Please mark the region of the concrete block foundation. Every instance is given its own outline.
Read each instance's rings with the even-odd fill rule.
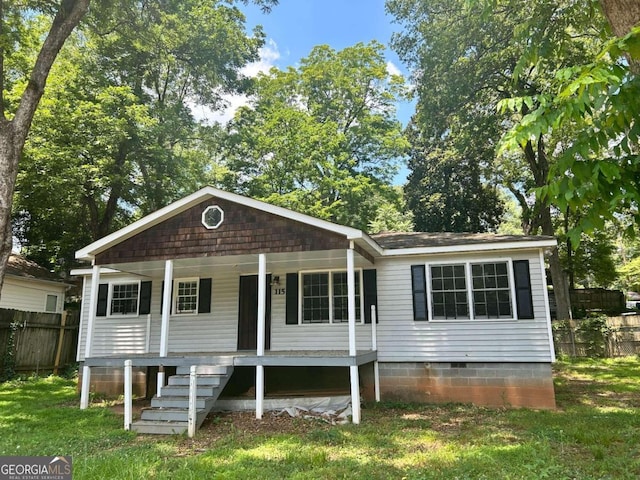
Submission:
[[[436,403],[459,402],[485,406],[504,407],[525,407],[545,409],[552,409],[556,407],[551,365],[547,363],[492,363],[380,362],[380,387],[382,400]],[[360,380],[368,381],[370,377],[366,376]]]

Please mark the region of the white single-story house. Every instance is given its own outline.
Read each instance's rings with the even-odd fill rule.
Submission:
[[[64,306],[65,293],[69,285],[65,283],[55,274],[16,253],[12,253],[9,258],[0,297],[0,308],[32,312],[51,313],[62,313]]]
[[[149,382],[157,382],[153,408],[172,409],[169,400],[178,394],[175,385],[183,384],[190,365],[199,365],[204,375],[223,375],[222,385],[238,369],[251,370],[257,417],[262,417],[264,396],[272,368],[300,367],[312,382],[315,368],[331,367],[345,373],[346,391],[351,393],[353,422],[360,422],[360,398],[429,402],[472,402],[477,404],[555,408],[551,363],[555,360],[547,295],[544,262],[545,249],[557,247],[552,237],[470,234],[388,233],[370,236],[364,232],[208,186],[79,250],[75,257],[92,263],[92,267],[71,272],[84,278],[78,360],[83,363],[81,406],[86,408],[90,389],[122,391],[124,361],[132,361],[134,389],[143,392]]]

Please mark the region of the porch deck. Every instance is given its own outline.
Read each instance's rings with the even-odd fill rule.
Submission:
[[[377,350],[367,350],[357,351],[356,356],[350,356],[348,351],[344,350],[310,351],[265,351],[264,356],[258,356],[255,351],[220,352],[201,352],[179,353],[170,354],[166,357],[161,357],[157,354],[126,354],[104,357],[90,357],[85,359],[84,365],[90,367],[121,367],[126,360],[131,360],[134,367],[158,366],[224,365],[243,366],[312,366],[343,367],[360,366],[377,360]]]

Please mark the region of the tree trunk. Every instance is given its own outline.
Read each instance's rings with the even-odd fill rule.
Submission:
[[[13,246],[11,218],[13,195],[17,174],[19,151],[15,147],[13,127],[12,123],[2,119],[0,122],[0,290],[1,292],[6,266]]]
[[[601,6],[615,36],[622,37],[628,34],[632,28],[640,23],[640,2],[637,0],[600,0]],[[640,74],[640,59],[626,56],[629,61],[631,70],[636,74]]]
[[[560,320],[571,319],[571,312],[569,290],[567,280],[561,265],[557,247],[552,249],[548,259],[550,272],[554,290],[554,294],[556,301],[556,317]],[[536,148],[530,140],[524,147],[523,152],[533,174],[536,187],[541,187],[547,184],[549,173],[549,163],[546,155],[545,146],[542,136],[538,136]],[[534,206],[535,214],[532,218],[536,220],[542,231],[543,235],[556,237],[551,217],[551,206],[537,198]]]
[[[557,319],[562,320],[571,319],[570,297],[567,279],[564,271],[562,268],[557,247],[553,247],[548,258],[550,272],[554,290],[554,294],[556,301],[556,315]],[[555,234],[551,219],[550,207],[548,206],[541,210],[541,219],[542,233],[545,235],[554,236]]]
[[[46,81],[53,63],[64,43],[88,10],[89,0],[62,0],[38,55],[26,87],[21,97],[13,118],[10,122],[6,118],[6,105],[0,103],[0,291],[1,291],[5,275],[7,263],[12,249],[12,233],[11,216],[13,197],[18,169],[18,164],[35,111],[44,92]],[[0,70],[0,85],[4,84],[4,72]],[[4,18],[0,18],[0,22],[4,22]],[[3,56],[5,51],[0,51]]]

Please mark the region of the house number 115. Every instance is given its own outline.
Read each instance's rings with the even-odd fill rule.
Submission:
[[[285,295],[286,291],[285,290],[287,289],[283,288],[275,288],[274,290],[274,294],[277,295]]]

